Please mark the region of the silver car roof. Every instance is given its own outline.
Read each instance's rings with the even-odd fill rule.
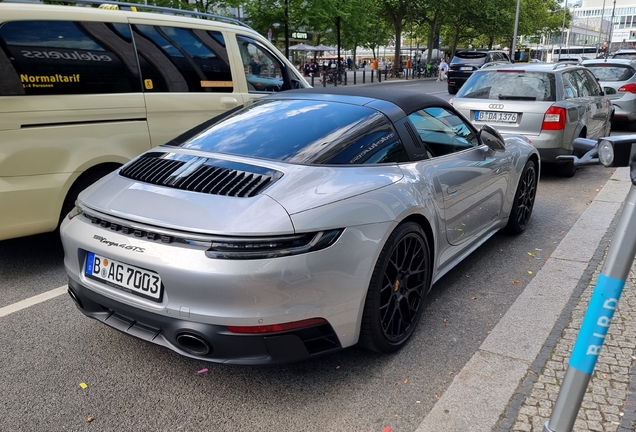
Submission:
[[[528,72],[555,72],[578,67],[579,68],[583,67],[577,63],[559,62],[561,63],[521,63],[501,65],[497,65],[477,70],[473,73],[482,73],[501,70],[508,70],[521,69]]]

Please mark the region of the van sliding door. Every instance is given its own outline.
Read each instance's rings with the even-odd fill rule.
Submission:
[[[244,102],[232,73],[225,38],[223,33],[202,28],[191,28],[168,25],[164,22],[158,23],[142,19],[130,18],[142,75],[142,84],[145,97],[152,145],[161,145],[189,129]]]

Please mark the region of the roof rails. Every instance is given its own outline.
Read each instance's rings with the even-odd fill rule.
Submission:
[[[152,5],[148,5],[141,3],[134,3],[117,1],[101,0],[71,0],[76,4],[90,4],[105,5],[103,4],[121,6],[129,8],[136,8],[132,10],[145,10],[169,13],[170,14],[180,14],[197,18],[205,18],[238,25],[253,30],[249,25],[237,19],[218,15],[194,11],[189,10],[177,9]],[[14,2],[25,3],[16,0]],[[0,0],[0,2],[7,1],[5,0]]]

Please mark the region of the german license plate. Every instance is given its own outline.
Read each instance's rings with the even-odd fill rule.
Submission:
[[[459,70],[464,71],[474,70],[473,69],[473,67],[460,67]]]
[[[98,279],[111,286],[159,301],[161,297],[161,279],[156,273],[107,258],[88,251],[86,261],[85,274],[90,277]]]
[[[492,122],[505,123],[516,123],[517,119],[518,113],[508,112],[502,112],[480,111],[475,111],[475,120],[478,121]]]

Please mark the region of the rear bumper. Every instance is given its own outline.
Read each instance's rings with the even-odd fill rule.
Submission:
[[[546,131],[537,136],[521,134],[526,136],[531,142],[534,147],[538,150],[542,162],[549,163],[563,162],[556,159],[562,155],[571,155],[573,151],[571,144],[564,143],[563,136],[563,131]]]
[[[447,82],[449,86],[455,87],[458,89],[462,87],[471,75],[472,74],[460,73],[453,71],[447,71]]]
[[[264,334],[238,334],[230,332],[226,326],[191,321],[182,318],[161,315],[128,306],[85,288],[78,282],[69,277],[69,293],[79,310],[84,314],[122,332],[154,344],[164,346],[187,357],[210,362],[245,365],[275,364],[293,362],[340,350],[341,346],[331,326],[325,323],[288,331]]]

